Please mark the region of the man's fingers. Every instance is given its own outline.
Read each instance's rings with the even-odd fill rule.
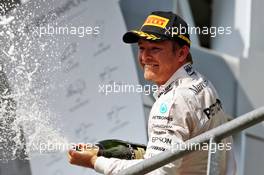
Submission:
[[[70,150],[68,154],[69,163],[72,164],[79,165],[79,160],[80,162],[79,158],[80,159],[82,155],[80,155],[80,153],[73,150]]]
[[[70,150],[70,156],[73,158],[78,159],[82,159],[86,157],[87,158],[92,156],[92,153],[88,151],[76,151],[72,150],[71,152]]]
[[[69,150],[68,152],[68,156],[72,156],[72,155],[75,150]]]
[[[76,151],[80,151],[84,150],[84,146],[85,148],[84,144],[77,144],[76,146],[75,144],[75,149]]]
[[[79,144],[77,145],[79,149],[80,147],[81,149],[84,148],[84,144]]]
[[[73,150],[70,152],[70,156],[75,159],[79,159],[80,157],[80,153],[77,151]]]
[[[70,164],[77,165],[81,165],[79,161],[78,160],[74,158],[70,158],[69,161]]]
[[[70,164],[82,166],[84,167],[93,168],[94,166],[91,161],[94,161],[94,158],[92,157],[96,156],[97,153],[93,151],[89,150],[85,150],[84,147],[82,151],[77,151],[74,149],[69,150],[68,153],[68,160]]]
[[[69,159],[69,163],[72,164],[74,164],[74,159],[70,157]]]

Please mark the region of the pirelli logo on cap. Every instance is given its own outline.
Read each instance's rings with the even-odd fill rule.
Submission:
[[[154,26],[162,28],[165,28],[167,24],[169,21],[169,19],[155,15],[149,15],[145,22],[144,22],[143,26],[147,25]]]

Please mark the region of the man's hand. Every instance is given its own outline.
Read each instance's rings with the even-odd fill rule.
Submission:
[[[72,164],[76,165],[90,168],[94,168],[94,165],[97,158],[98,149],[90,149],[85,147],[85,145],[79,145],[80,151],[70,150],[69,150],[68,154],[69,162]]]

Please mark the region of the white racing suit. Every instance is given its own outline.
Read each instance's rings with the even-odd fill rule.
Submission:
[[[191,64],[187,63],[177,70],[169,80],[154,93],[156,101],[152,107],[149,118],[148,129],[149,140],[144,158],[145,159],[152,157],[152,156],[169,149],[175,149],[175,145],[179,145],[183,142],[226,122],[227,118],[222,109],[222,105],[214,88],[210,82],[198,72],[193,69]],[[208,155],[208,145],[201,147],[195,151],[175,161],[153,171],[147,174],[152,175],[206,175]],[[95,164],[95,171],[108,175],[116,174],[121,171],[143,160],[123,160],[112,158],[98,157]],[[223,140],[219,148],[220,154],[220,163],[221,175],[235,175],[236,169],[235,160],[231,149],[232,143],[231,137]],[[176,148],[181,149],[181,147]]]

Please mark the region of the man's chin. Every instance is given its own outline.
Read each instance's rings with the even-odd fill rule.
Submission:
[[[150,81],[155,82],[155,76],[151,75],[144,75],[145,80],[146,80]]]

